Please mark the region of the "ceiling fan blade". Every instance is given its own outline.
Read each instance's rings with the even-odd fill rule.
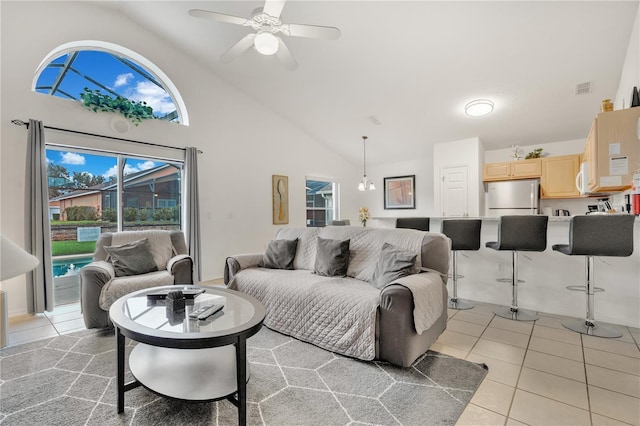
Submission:
[[[221,63],[230,63],[253,45],[254,40],[256,35],[255,33],[249,33],[229,49],[220,57]]]
[[[209,11],[198,9],[192,9],[188,11],[189,16],[200,18],[218,21],[233,24],[239,25],[248,26],[249,20],[245,18]]]
[[[286,45],[283,40],[279,37],[277,37],[279,44],[278,51],[277,49],[276,55],[285,68],[292,71],[298,68],[298,65],[296,61]]]
[[[285,0],[266,0],[263,12],[275,18],[279,18],[285,3]]]
[[[341,34],[340,30],[334,27],[299,24],[283,24],[281,27],[281,32],[286,35],[290,36],[334,40],[339,38]]]

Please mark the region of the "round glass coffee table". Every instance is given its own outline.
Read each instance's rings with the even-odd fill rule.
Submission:
[[[246,425],[246,384],[249,377],[249,369],[246,354],[246,339],[260,331],[265,315],[265,309],[259,301],[247,294],[222,288],[175,285],[146,289],[128,294],[114,302],[108,313],[115,327],[117,342],[117,367],[118,413],[124,412],[124,393],[141,385],[155,393],[175,399],[198,401],[213,401],[226,398],[239,408],[239,424]],[[176,291],[202,290],[203,292],[192,299],[185,299],[184,308],[162,297],[162,293]],[[222,310],[204,320],[190,318],[189,314],[210,303],[225,305]],[[136,380],[125,384],[124,380],[125,358],[125,336],[138,342],[129,355],[129,367]]]

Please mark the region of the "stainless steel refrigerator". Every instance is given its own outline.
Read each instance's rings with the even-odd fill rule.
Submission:
[[[488,193],[487,200],[487,212],[488,216],[495,217],[506,215],[524,215],[539,214],[539,193],[540,183],[539,179],[527,179],[525,180],[519,180],[495,182],[491,182],[487,184],[487,189]]]

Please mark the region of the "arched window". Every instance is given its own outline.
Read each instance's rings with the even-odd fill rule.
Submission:
[[[103,94],[114,98],[118,96],[128,99],[133,102],[144,102],[153,109],[154,118],[189,125],[186,107],[175,86],[159,68],[142,56],[126,48],[107,42],[89,40],[69,43],[59,46],[47,55],[37,69],[33,85],[33,91],[78,101],[86,88],[92,91],[99,90]]]

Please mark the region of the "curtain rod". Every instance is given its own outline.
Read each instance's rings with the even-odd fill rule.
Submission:
[[[121,141],[163,148],[179,150],[185,151],[186,148],[173,147],[171,146],[153,143],[123,138],[108,136],[92,133],[60,128],[48,126],[44,125],[45,129],[60,131],[82,135],[98,137]],[[10,121],[16,125],[25,126],[28,130],[29,126],[29,123],[22,120],[14,119]],[[203,153],[203,151],[197,150],[198,153]]]

